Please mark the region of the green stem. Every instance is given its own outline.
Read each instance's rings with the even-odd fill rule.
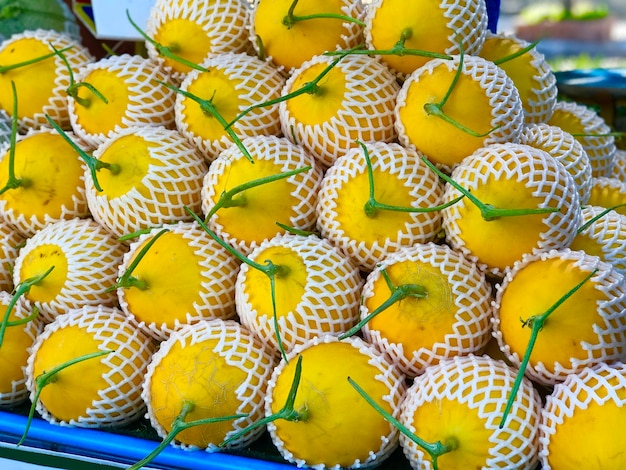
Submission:
[[[0,191],[0,196],[9,190],[16,189],[24,185],[25,181],[22,179],[18,179],[15,175],[15,171],[14,167],[16,142],[18,122],[18,100],[15,83],[11,80],[11,85],[13,96],[13,104],[11,126],[8,168],[8,179],[6,184]]]
[[[282,23],[287,29],[291,29],[297,22],[323,18],[340,20],[344,22],[349,22],[354,23],[362,27],[365,27],[365,23],[352,17],[345,15],[330,13],[321,13],[308,15],[296,16],[294,13],[295,8],[299,0],[293,0],[288,10],[287,15],[283,18]]]
[[[279,411],[263,418],[238,432],[234,434],[220,444],[219,447],[224,447],[230,443],[258,427],[265,426],[271,422],[281,419],[294,422],[305,421],[308,417],[308,409],[295,410],[294,405],[301,378],[302,364],[302,356],[299,355],[295,366],[294,377],[289,392],[284,405]]]
[[[502,64],[517,58],[525,54],[536,47],[540,40],[537,40],[525,47],[509,55],[493,61],[496,65],[500,66]]]
[[[246,414],[242,414],[220,417],[214,417],[201,419],[187,422],[185,420],[188,414],[195,408],[195,404],[188,400],[184,400],[180,412],[174,419],[171,424],[171,430],[159,445],[143,459],[129,467],[128,470],[138,470],[151,462],[171,443],[180,432],[196,426],[231,421],[249,416]]]
[[[309,231],[298,229],[294,227],[278,222],[275,224],[288,233],[296,235],[305,236],[310,236],[312,235],[319,236],[319,232],[313,231]]]
[[[483,203],[470,192],[440,170],[425,157],[421,159],[446,182],[462,193],[465,196],[479,209],[483,220],[488,221],[492,221],[504,217],[531,215],[557,212],[561,209],[552,207],[542,208],[519,209],[497,208],[492,205]]]
[[[55,50],[54,52],[25,61],[9,65],[4,66],[0,65],[0,74],[2,74],[15,69],[34,64],[48,59],[57,56],[57,51]],[[74,46],[69,46],[60,50],[63,52],[69,50]]]
[[[549,308],[542,314],[529,317],[527,320],[522,320],[522,327],[530,326],[531,330],[529,341],[525,353],[521,362],[500,423],[498,428],[502,429],[512,408],[515,397],[521,384],[539,333],[543,327],[548,317],[560,306],[576,292],[597,273],[598,269],[595,269],[581,281],[560,298]]]
[[[348,376],[347,380],[352,386],[368,403],[371,406],[389,422],[395,426],[399,431],[425,451],[429,455],[432,462],[433,470],[438,470],[438,459],[440,456],[455,450],[459,447],[459,442],[455,439],[451,439],[445,444],[440,441],[430,443],[418,437],[398,420],[395,418],[381,406],[362,388],[352,379]]]
[[[622,207],[626,207],[626,203],[616,205],[606,208],[592,218],[586,222],[577,230],[577,234],[581,234],[586,230],[593,224],[606,215],[612,211]]]
[[[126,289],[134,287],[146,291],[149,287],[146,281],[132,276],[132,274],[138,265],[155,243],[162,235],[169,231],[166,227],[154,235],[142,248],[122,275],[113,286],[108,287],[105,292],[111,292],[121,288]]]
[[[94,186],[98,192],[102,192],[103,190],[100,185],[97,176],[97,171],[103,169],[107,169],[114,175],[118,175],[121,171],[120,165],[115,164],[111,164],[103,162],[89,155],[78,146],[49,115],[45,115],[46,118],[50,124],[80,156],[86,164],[90,171]]]
[[[9,318],[12,311],[19,298],[28,293],[33,286],[37,284],[50,274],[54,267],[53,265],[40,275],[31,277],[26,279],[17,285],[15,289],[15,292],[5,311],[4,316],[0,325],[0,346],[1,348],[4,338],[5,332],[9,322]]]
[[[10,327],[23,325],[37,318],[39,314],[39,309],[35,306],[33,306],[33,309],[31,313],[27,316],[21,319],[13,321],[7,321],[6,324],[7,327]]]
[[[57,379],[57,374],[61,371],[75,364],[91,359],[112,353],[114,351],[106,350],[86,354],[65,362],[60,365],[55,367],[49,371],[44,372],[35,378],[35,394],[32,401],[25,430],[20,440],[17,444],[18,447],[25,441],[33,418],[37,402],[38,402],[42,389],[50,383],[54,383]]]

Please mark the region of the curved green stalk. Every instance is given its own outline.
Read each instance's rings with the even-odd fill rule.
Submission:
[[[512,60],[525,54],[536,47],[540,40],[537,40],[525,47],[511,54],[495,60],[493,61],[496,65],[500,66],[502,64]]]
[[[626,203],[616,205],[606,208],[599,213],[579,227],[576,234],[581,234],[590,227],[590,226],[609,213],[614,210],[626,206]]]
[[[57,56],[57,51],[55,50],[54,52],[28,60],[21,62],[9,65],[0,65],[0,74],[2,74],[15,69],[34,64],[48,59]],[[71,49],[74,46],[67,46],[59,51],[64,52]]]
[[[456,439],[452,438],[444,444],[440,441],[430,443],[418,437],[399,421],[395,418],[382,407],[362,388],[352,379],[348,376],[347,380],[352,386],[368,403],[371,406],[389,422],[393,425],[403,434],[425,451],[430,457],[432,464],[434,470],[438,470],[438,459],[440,456],[453,451],[459,447],[459,443]]]
[[[312,235],[319,236],[319,232],[313,231],[309,231],[298,229],[294,227],[278,222],[276,222],[277,227],[278,226],[282,229],[291,234],[293,234],[303,236],[308,236]]]
[[[18,99],[15,84],[12,80],[11,84],[13,96],[13,104],[11,124],[11,129],[9,153],[8,168],[8,179],[6,184],[0,191],[0,195],[4,194],[6,191],[26,186],[30,183],[24,179],[20,179],[15,176],[14,164],[15,160],[15,152],[17,132],[18,122]]]
[[[286,29],[291,29],[296,23],[313,19],[319,19],[323,18],[330,19],[335,19],[356,24],[362,27],[365,27],[365,23],[355,18],[345,15],[330,13],[320,13],[308,15],[296,16],[294,13],[295,8],[299,0],[293,0],[289,8],[286,16],[282,20],[282,24],[288,28]]]
[[[548,317],[569,298],[597,273],[597,269],[595,269],[581,281],[555,302],[551,307],[542,314],[538,315],[534,315],[525,320],[522,320],[522,327],[530,326],[531,332],[525,353],[521,362],[500,423],[498,428],[502,429],[512,408],[515,397],[521,384],[539,333],[543,327]]]

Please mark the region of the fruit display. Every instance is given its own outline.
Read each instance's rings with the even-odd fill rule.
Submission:
[[[626,354],[626,159],[615,143],[619,136],[594,108],[559,98],[553,71],[533,43],[488,30],[486,0],[371,0],[156,0],[144,31],[126,15],[144,39],[136,54],[91,56],[75,37],[41,29],[18,32],[0,42],[0,419],[3,447],[39,439],[40,426],[85,434],[92,456],[114,445],[107,458],[130,468],[238,468],[391,469],[403,470],[621,468],[618,452],[626,443],[617,429],[623,412]],[[18,423],[10,433],[1,426]]]

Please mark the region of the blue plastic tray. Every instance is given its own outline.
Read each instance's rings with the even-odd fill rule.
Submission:
[[[607,94],[615,98],[626,98],[626,68],[615,68],[613,69],[582,69],[576,70],[555,72],[558,88],[567,95],[578,96],[592,96],[601,93]]]

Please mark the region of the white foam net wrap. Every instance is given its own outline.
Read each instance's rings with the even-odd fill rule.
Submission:
[[[565,166],[566,170],[571,174],[578,189],[580,204],[585,205],[589,199],[592,181],[592,170],[589,158],[581,143],[571,134],[556,126],[552,126],[545,123],[539,123],[537,124],[529,124],[524,127],[519,140],[520,143],[532,146],[543,150],[547,152]]]
[[[89,359],[95,367],[102,368],[105,386],[97,390],[89,407],[80,413],[78,418],[65,421],[54,416],[41,398],[36,404],[36,409],[46,421],[57,425],[96,428],[107,426],[123,426],[141,417],[146,409],[141,397],[141,386],[149,362],[155,350],[155,345],[132,321],[116,308],[100,306],[85,306],[58,317],[46,326],[37,339],[27,365],[27,385],[32,401],[35,397],[35,365],[39,352],[51,338],[58,334],[63,335],[63,330],[76,327],[98,343],[98,351],[112,351],[98,358]],[[62,383],[56,382],[60,387],[59,393],[71,402],[74,390],[63,388]],[[71,374],[71,366],[59,373]],[[80,354],[95,353],[91,350]]]
[[[86,165],[77,153],[69,145],[60,149],[51,144],[50,135],[62,142],[63,137],[51,128],[30,129],[26,135],[16,135],[15,158],[14,162],[17,179],[28,179],[29,184],[12,190],[0,196],[0,215],[25,237],[30,237],[47,225],[62,220],[86,217],[90,216],[86,197],[84,173],[87,169]],[[20,209],[19,200],[22,196],[35,199],[28,209],[29,214]],[[91,149],[71,132],[66,132],[67,136],[75,142],[78,147],[87,152]],[[9,146],[4,147],[0,143],[0,161],[9,160]],[[42,168],[55,168],[54,172],[41,174]],[[71,174],[75,172],[78,166],[80,173],[78,179],[74,180]],[[75,185],[68,191],[69,184]],[[65,193],[71,193],[70,197]]]
[[[198,414],[190,416],[190,420],[223,417],[218,405],[231,400],[238,404],[234,414],[245,414],[245,416],[220,424],[216,423],[201,425],[207,428],[207,450],[215,450],[222,441],[212,443],[209,437],[220,433],[211,432],[210,427],[225,427],[224,440],[264,418],[264,403],[268,380],[275,366],[275,358],[249,330],[233,320],[214,319],[183,326],[162,343],[148,366],[143,386],[142,397],[147,406],[146,416],[160,437],[165,438],[176,415],[168,416],[168,423],[159,422],[159,415],[163,420],[164,410],[170,401],[181,408],[185,400],[194,401]],[[225,448],[243,448],[255,440],[266,430],[263,425],[231,441]],[[226,384],[216,382],[212,377],[212,371],[220,367],[219,376],[223,378],[229,372],[219,365],[223,361],[232,371],[232,380]],[[196,349],[202,347],[192,361],[175,359],[187,347]],[[171,445],[187,450],[199,448],[175,438]],[[200,396],[193,387],[201,383],[203,392]],[[166,368],[166,360],[174,369]],[[185,438],[179,434],[180,439]]]
[[[626,366],[622,361],[611,364],[600,364],[594,367],[585,368],[578,373],[569,375],[564,382],[556,385],[551,394],[546,397],[546,402],[541,412],[540,429],[540,442],[539,455],[542,469],[549,470],[560,468],[580,468],[590,461],[585,458],[594,458],[594,468],[621,468],[618,462],[624,463],[621,451],[615,454],[610,450],[623,448],[623,434],[612,426],[614,419],[607,420],[608,413],[589,419],[592,411],[607,407],[619,416],[623,416],[623,410],[626,405],[625,391],[626,385]],[[589,436],[600,434],[608,436],[605,443],[599,445],[599,439],[593,439],[585,443],[587,447],[580,452],[575,452],[574,443],[568,443],[562,439],[572,435]],[[556,443],[560,448],[571,446],[572,452],[568,455],[555,454],[550,448]],[[573,421],[577,414],[590,416],[586,419]]]
[[[11,119],[5,110],[0,109],[0,146],[10,142],[11,130]]]
[[[44,327],[44,323],[40,318],[36,317],[21,325],[6,326],[0,347],[0,408],[14,406],[22,403],[28,399],[28,391],[26,385],[26,366],[32,346]],[[15,321],[26,319],[32,312],[32,306],[21,297],[15,304],[8,321]],[[0,294],[0,321],[6,314],[6,309],[9,305],[13,297],[9,292],[2,290]]]
[[[616,178],[625,183],[626,183],[626,150],[621,149],[617,149],[615,153],[613,171],[609,177]]]
[[[282,346],[287,351],[322,334],[341,335],[358,322],[360,293],[362,285],[362,279],[358,268],[345,256],[327,240],[313,236],[305,236],[284,234],[264,242],[250,254],[250,259],[260,264],[264,264],[265,260],[274,256],[274,264],[286,263],[285,256],[303,264],[306,273],[302,292],[293,309],[289,311],[277,311],[277,322]],[[242,263],[236,283],[236,306],[241,322],[257,335],[275,352],[280,352],[274,320],[274,313],[270,303],[259,299],[271,299],[271,289],[269,278],[263,285],[249,281],[254,268]],[[277,278],[275,289],[275,295],[278,300],[295,294],[281,291],[281,287],[290,290],[295,288],[288,283],[297,281],[298,273],[294,273],[295,280],[282,282]],[[267,310],[257,311],[258,304],[267,305]],[[287,265],[292,266],[293,260]]]
[[[447,169],[454,167],[458,162],[481,146],[497,143],[518,142],[524,123],[524,113],[519,93],[511,78],[499,67],[492,62],[477,56],[464,56],[460,79],[468,80],[480,86],[480,93],[476,97],[464,96],[455,98],[468,103],[473,99],[481,101],[486,97],[488,101],[487,109],[478,109],[468,106],[466,119],[456,117],[457,121],[471,129],[472,120],[477,113],[491,116],[490,126],[487,130],[494,129],[484,137],[475,138],[472,144],[473,148],[468,147],[464,152],[457,150],[453,152],[447,149],[453,139],[461,137],[466,138],[467,134],[449,123],[450,132],[434,133],[429,127],[440,125],[440,118],[432,115],[425,115],[423,108],[424,102],[412,102],[408,100],[412,88],[419,89],[420,81],[432,76],[441,75],[442,83],[451,83],[460,65],[461,56],[456,55],[452,60],[432,59],[409,75],[398,94],[395,109],[395,125],[400,143],[406,146],[413,146],[427,155],[430,160]],[[434,139],[438,146],[436,153],[424,151],[420,135],[426,136],[425,144],[434,145],[427,141]],[[442,86],[441,96],[429,100],[433,102],[443,98],[447,88]],[[405,109],[413,112],[405,115]]]
[[[623,275],[598,257],[566,248],[533,255],[527,255],[507,272],[501,283],[497,284],[492,323],[494,336],[498,342],[500,349],[512,364],[519,366],[525,353],[526,345],[523,350],[514,350],[503,333],[505,329],[511,330],[504,322],[505,313],[508,319],[523,328],[520,317],[525,319],[533,315],[540,315],[545,312],[529,312],[527,306],[521,303],[515,307],[516,311],[514,315],[502,310],[503,300],[516,281],[516,277],[525,278],[520,275],[526,267],[540,263],[546,263],[545,271],[554,266],[545,261],[560,260],[568,263],[567,270],[577,270],[586,275],[596,271],[587,282],[591,284],[599,296],[594,302],[597,310],[585,318],[577,317],[577,333],[586,339],[571,338],[575,345],[571,348],[569,360],[561,362],[559,359],[542,361],[531,358],[524,374],[538,384],[553,385],[563,381],[570,374],[580,372],[583,368],[623,359],[626,354],[626,320],[623,313],[626,309],[626,283]],[[575,286],[574,278],[568,278],[567,271],[563,268],[563,278],[562,296]],[[549,281],[545,278],[540,278],[528,287],[529,292],[540,289]],[[562,331],[553,330],[549,333],[556,336],[571,334],[564,325]],[[571,310],[554,311],[553,316],[567,316]],[[550,317],[545,321],[548,326],[550,321]],[[561,297],[556,295],[555,301]]]
[[[86,173],[87,202],[94,219],[118,237],[163,224],[193,220],[186,208],[197,214],[201,211],[201,191],[203,179],[207,169],[206,162],[197,149],[187,142],[179,132],[161,127],[137,127],[124,130],[113,136],[97,148],[93,155],[97,160],[106,155],[110,147],[122,139],[138,137],[144,140],[150,154],[148,167],[140,182],[121,195],[110,198],[106,193],[107,188],[101,193],[97,191],[90,173]]]
[[[3,74],[3,79],[15,81],[18,100],[18,131],[23,133],[33,128],[48,127],[47,115],[60,126],[65,129],[70,129],[70,117],[68,111],[69,101],[66,89],[70,86],[70,74],[63,59],[57,55],[47,60],[53,60],[55,65],[55,74],[53,87],[46,103],[41,109],[31,115],[22,115],[19,111],[19,100],[26,100],[31,93],[34,97],[38,93],[48,93],[49,83],[41,83],[42,90],[33,89],[37,86],[38,78],[29,75],[28,68],[21,67]],[[7,50],[26,40],[36,40],[48,48],[48,53],[54,53],[54,50],[61,51],[71,68],[74,74],[83,67],[94,62],[94,58],[86,47],[81,44],[79,40],[63,33],[51,30],[35,29],[12,35],[0,44],[0,52]],[[22,80],[26,81],[30,89],[20,89]],[[14,63],[21,62],[25,59],[17,58]],[[13,108],[4,109],[10,115]],[[36,67],[32,73],[38,73]]]
[[[396,137],[393,114],[396,98],[399,88],[394,75],[383,65],[367,55],[346,55],[329,73],[327,77],[337,74],[345,79],[345,89],[332,91],[328,106],[337,106],[336,111],[329,117],[318,123],[307,124],[295,118],[290,102],[299,98],[293,98],[280,103],[280,116],[283,134],[302,146],[315,157],[325,167],[332,165],[336,159],[358,144],[354,141],[369,142],[393,142]],[[293,71],[288,79],[282,92],[283,96],[295,91],[294,83],[301,74],[317,64],[330,65],[336,58],[329,56],[316,56]],[[321,83],[322,91],[325,86]]]
[[[381,273],[384,269],[397,286],[411,284],[423,286],[427,297],[413,300],[409,297],[395,303],[379,313],[376,317],[380,323],[372,324],[372,319],[362,329],[365,339],[390,356],[392,360],[403,373],[412,377],[423,373],[426,368],[451,357],[475,353],[483,348],[491,338],[491,287],[483,272],[459,253],[444,245],[428,243],[405,248],[384,259],[368,277],[362,291],[360,314],[362,320],[382,306],[382,302],[370,303],[373,296],[383,290],[382,300],[388,299],[391,293]],[[440,322],[442,340],[426,338],[423,323]],[[425,299],[432,298],[439,305],[434,305]],[[443,318],[454,317],[448,324]]]
[[[580,141],[588,155],[592,169],[592,176],[597,177],[603,177],[610,176],[613,170],[616,148],[615,137],[610,135],[611,129],[607,123],[595,110],[577,102],[559,101],[555,104],[553,116],[547,124],[556,124],[565,123],[562,127],[567,130],[571,124],[576,130],[576,134],[586,134],[575,137]]]
[[[441,212],[400,212],[378,209],[373,218],[366,216],[364,207],[369,197],[369,186],[367,182],[367,165],[363,148],[351,150],[328,169],[322,181],[317,208],[318,216],[317,224],[323,237],[328,239],[365,271],[371,271],[379,261],[403,247],[433,241],[441,229]],[[374,142],[365,145],[371,162],[378,203],[386,203],[384,196],[389,189],[380,183],[376,186],[376,174],[392,180],[389,184],[406,191],[407,196],[400,205],[409,208],[427,208],[436,206],[442,203],[443,188],[437,175],[422,162],[420,154],[413,149],[393,143]],[[355,235],[355,227],[371,226],[371,233],[379,233],[375,240],[367,240]],[[358,185],[353,182],[358,175],[364,183]],[[361,198],[356,204],[349,202]],[[360,194],[354,194],[355,190],[360,190]]]
[[[133,297],[127,291],[134,288],[118,288],[117,292],[121,309],[144,325],[146,333],[157,340],[163,340],[170,336],[173,331],[185,324],[196,323],[201,320],[218,319],[227,319],[235,316],[235,282],[239,267],[239,260],[212,238],[195,222],[179,222],[167,228],[170,232],[159,239],[163,244],[159,249],[159,240],[151,248],[164,260],[162,264],[152,262],[149,269],[148,293],[153,289],[158,290],[160,295],[176,296],[175,304],[182,307],[176,311],[162,312],[170,306],[159,304],[160,296],[151,301],[145,298],[138,298],[136,302],[132,302]],[[122,277],[141,250],[162,229],[156,228],[142,235],[131,244],[119,267],[119,276]],[[175,249],[170,249],[163,237],[174,237],[183,241],[193,253],[194,266],[188,264],[189,259]],[[188,271],[199,273],[199,290],[190,298],[185,295],[189,292],[184,285],[177,288],[179,282],[184,283],[188,281]],[[173,270],[167,260],[171,257],[180,257],[181,262]],[[154,321],[155,317],[159,319],[165,317],[166,321]],[[190,306],[185,311],[184,306]]]
[[[623,207],[615,207],[626,202],[626,182],[614,177],[592,177],[590,197],[588,203],[606,208],[613,208],[619,213],[626,214],[626,209]]]
[[[278,104],[253,108],[255,105],[279,98],[284,84],[285,80],[271,64],[246,54],[227,53],[213,56],[206,60],[202,64],[209,72],[192,71],[187,74],[180,87],[186,93],[195,82],[203,83],[205,95],[197,97],[210,101],[219,113],[221,109],[235,109],[237,113],[247,112],[229,128],[241,139],[262,135],[282,135]],[[218,154],[233,144],[232,138],[224,132],[219,138],[213,138],[205,128],[216,122],[214,117],[205,113],[200,117],[206,124],[199,122],[197,112],[192,115],[188,113],[190,108],[195,109],[199,106],[196,102],[178,93],[175,106],[176,123],[178,130],[200,149],[208,161],[213,161]],[[220,94],[224,78],[233,86],[233,94]],[[214,88],[210,88],[210,82],[206,85],[202,79],[214,75]],[[228,122],[232,119],[224,117]]]
[[[0,219],[0,291],[12,292],[13,286],[13,278],[14,264],[19,252],[19,250],[26,237],[22,236],[13,226]]]
[[[342,418],[342,412],[346,406],[362,408],[371,406],[358,394],[347,380],[338,381],[329,387],[323,373],[307,375],[307,367],[317,370],[324,368],[314,362],[324,355],[317,352],[332,344],[340,342],[338,338],[328,335],[313,338],[297,347],[287,355],[288,362],[283,358],[275,368],[268,383],[265,404],[265,416],[271,416],[277,382],[288,380],[292,382],[293,378],[281,377],[288,365],[297,361],[298,356],[302,356],[301,380],[298,389],[301,394],[308,393],[322,394],[322,399],[328,394],[328,401],[323,404],[327,406],[337,402],[333,395],[356,397],[353,403],[344,402],[331,413],[338,420],[330,419],[325,422],[315,417],[315,408],[308,407],[309,420],[300,421],[302,431],[313,438],[319,436],[327,440],[326,434],[343,434],[342,439],[348,439],[347,433],[360,434],[350,436],[356,439],[365,439],[369,437],[370,432],[366,422]],[[357,373],[356,368],[362,369],[360,358],[365,358],[372,371],[361,371],[362,382],[357,384],[365,390],[372,387],[372,382],[380,382],[388,392],[384,396],[374,397],[379,404],[383,402],[391,408],[391,414],[398,420],[402,398],[407,389],[402,375],[388,358],[360,338],[354,336],[340,341],[350,348],[332,363],[332,370],[345,372],[345,378],[352,377]],[[370,469],[379,466],[391,455],[398,445],[398,429],[390,423],[388,434],[380,436],[380,448],[371,448],[367,456],[356,456],[352,464],[344,466],[330,462],[316,463],[323,459],[322,454],[332,454],[334,450],[320,449],[315,457],[316,462],[309,462],[298,456],[307,450],[295,448],[298,444],[287,435],[283,436],[280,427],[280,420],[269,422],[267,428],[275,446],[286,460],[298,466],[319,470],[334,469]],[[322,415],[327,416],[327,410],[320,410]],[[371,377],[364,377],[371,372]]]
[[[217,210],[208,222],[209,228],[241,253],[248,254],[262,242],[278,234],[285,233],[284,229],[278,226],[277,222],[299,230],[310,231],[314,229],[317,218],[316,208],[319,190],[323,175],[321,166],[317,162],[304,148],[283,137],[269,136],[257,136],[243,139],[242,143],[248,150],[256,163],[250,165],[250,178],[245,183],[251,182],[260,178],[297,170],[308,166],[312,169],[289,176],[285,180],[289,185],[287,191],[278,191],[279,186],[268,183],[266,191],[262,186],[244,191],[244,195],[248,194],[249,202],[242,209],[224,207]],[[215,206],[223,188],[230,191],[237,185],[228,183],[233,171],[237,171],[236,163],[246,159],[237,146],[233,144],[211,164],[203,182],[201,193],[203,214],[208,215]],[[255,211],[254,217],[255,223],[267,233],[272,232],[271,236],[250,235],[248,215],[246,217],[246,206]],[[263,161],[278,166],[277,172],[269,176],[263,172]],[[228,211],[241,211],[241,220],[228,215]],[[288,216],[283,220],[279,220],[286,207],[290,208]],[[253,174],[258,167],[258,174]],[[281,214],[277,215],[281,207]]]
[[[71,125],[75,133],[89,144],[95,147],[103,143],[115,134],[125,129],[137,126],[165,127],[170,128],[175,126],[175,117],[174,108],[176,93],[161,83],[167,83],[170,77],[156,62],[138,55],[123,54],[123,55],[106,57],[83,66],[75,75],[75,82],[89,82],[91,74],[105,73],[109,75],[112,88],[120,87],[126,90],[128,101],[124,114],[112,130],[88,131],[81,122],[82,116],[85,111],[73,98],[68,101],[68,109]],[[108,100],[114,100],[115,96],[104,97]]]
[[[495,191],[499,182],[508,183],[513,180],[524,191],[530,189],[532,196],[540,200],[536,207],[541,208],[558,207],[559,211],[549,212],[541,219],[535,244],[529,252],[536,253],[567,247],[572,241],[580,224],[580,204],[577,189],[573,179],[564,166],[544,151],[522,144],[494,144],[479,149],[460,163],[451,174],[451,178],[470,193],[491,187]],[[468,248],[465,240],[466,236],[459,227],[462,218],[469,216],[466,207],[473,205],[466,197],[462,200],[442,210],[443,224],[447,240],[452,247],[459,250],[466,256],[496,276],[501,277],[507,266],[487,265]],[[461,195],[460,191],[447,183],[442,202],[450,202]],[[507,230],[508,244],[515,250],[515,238],[526,235],[514,226],[512,230]],[[478,210],[472,207],[477,212],[473,216],[476,220],[478,229],[486,224],[498,224],[500,219],[484,222]],[[535,202],[531,202],[529,207],[535,207]]]
[[[450,415],[458,417],[465,415],[478,417],[484,424],[484,429],[490,433],[481,450],[488,455],[483,463],[476,462],[476,458],[464,445],[464,439],[472,440],[471,436],[458,434],[459,447],[451,452],[468,452],[467,459],[478,468],[531,470],[535,468],[538,459],[539,417],[541,401],[530,380],[524,378],[516,395],[505,425],[500,430],[499,426],[516,376],[516,371],[504,362],[487,357],[471,355],[449,359],[427,369],[424,374],[416,378],[405,395],[401,408],[400,421],[412,432],[421,438],[446,440],[446,435],[426,437],[424,431],[432,428],[431,423],[416,421],[414,417],[422,407],[438,406],[443,420]],[[401,433],[400,444],[413,469],[433,469],[429,456],[422,448]],[[442,422],[441,429],[453,429],[457,424]],[[439,465],[445,465],[445,453],[439,460]],[[476,447],[475,443],[465,442],[469,448]]]
[[[72,309],[95,305],[112,306],[117,303],[116,292],[106,292],[106,289],[115,284],[119,267],[125,251],[125,246],[100,225],[91,219],[74,219],[66,221],[60,221],[46,226],[26,241],[25,245],[20,251],[15,263],[13,278],[14,286],[32,277],[24,274],[32,272],[34,266],[42,265],[42,270],[33,275],[43,275],[54,263],[57,257],[48,256],[51,247],[62,254],[58,256],[67,262],[67,271],[57,294],[48,300],[40,301],[33,297],[36,291],[32,288],[25,295],[39,310],[42,317],[48,322]],[[50,258],[50,263],[45,265],[37,258]],[[57,275],[53,269],[48,276],[54,279]]]
[[[184,58],[188,55],[202,55],[203,59],[215,54],[247,52],[250,48],[247,26],[249,13],[247,5],[241,0],[198,0],[190,1],[168,0],[156,0],[149,14],[146,26],[146,34],[153,39],[157,39],[162,34],[169,38],[172,32],[173,25],[178,21],[183,21],[179,27],[183,29],[179,34],[179,40],[185,40],[187,35],[184,31],[185,22],[193,23],[202,30],[208,40],[209,46],[207,50],[198,49],[203,41],[198,41],[193,44],[176,44],[180,51],[173,51],[177,55]],[[187,66],[181,68],[180,64],[174,65],[171,59],[165,59],[158,51],[153,43],[146,40],[145,45],[149,57],[156,61],[170,73],[173,79],[178,81],[182,80],[188,70]],[[171,48],[173,44],[160,44]],[[180,71],[185,68],[185,72]]]

